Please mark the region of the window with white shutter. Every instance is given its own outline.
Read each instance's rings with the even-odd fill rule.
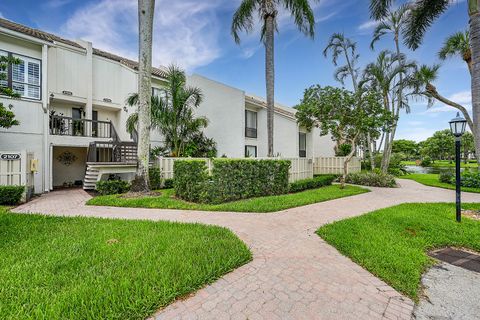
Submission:
[[[20,55],[15,54],[4,51],[0,51],[0,55],[8,57],[13,59],[17,59],[18,63],[9,63],[6,69],[0,71],[4,75],[0,81],[0,86],[12,88],[11,89],[24,98],[39,100],[41,99],[41,64],[40,60]]]

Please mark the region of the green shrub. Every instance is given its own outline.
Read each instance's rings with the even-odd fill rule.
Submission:
[[[439,175],[439,181],[443,183],[447,183],[451,184],[453,182],[454,176],[454,172],[453,172],[449,170],[445,171],[441,171]]]
[[[290,166],[290,161],[286,160],[263,160],[241,159],[214,159],[211,176],[208,176],[205,160],[178,160],[174,162],[174,184],[175,194],[179,197],[188,201],[210,203],[220,203],[242,199],[261,196],[276,195],[288,193],[288,174]]]
[[[339,149],[336,155],[336,156],[340,157],[344,157],[350,154],[352,147],[352,145],[347,143],[346,143],[339,145]]]
[[[424,167],[426,167],[431,166],[432,162],[432,159],[429,157],[427,156],[423,158],[420,165]]]
[[[120,180],[105,180],[103,181],[98,181],[96,184],[96,188],[97,192],[101,195],[105,195],[120,194],[128,192],[130,189],[130,184],[128,181]]]
[[[149,168],[149,176],[150,186],[151,190],[157,190],[161,189],[162,182],[160,169],[156,167],[152,167],[154,168]]]
[[[480,188],[480,172],[478,171],[468,171],[466,170],[462,173],[461,178],[461,184],[463,187]]]
[[[205,193],[205,190],[208,184],[208,176],[206,162],[203,160],[178,160],[174,162],[174,174],[175,178],[173,183],[176,196],[187,201],[198,202],[202,199],[202,193]]]
[[[0,205],[15,205],[19,203],[25,190],[25,186],[0,186]]]
[[[369,172],[351,173],[346,176],[346,183],[350,183],[352,184],[368,186],[377,187],[384,187],[391,188],[396,187],[396,182],[394,176],[389,174],[384,174],[380,172],[374,171],[376,172]]]
[[[163,180],[163,184],[162,188],[165,189],[172,189],[174,186],[174,180],[172,179],[165,179]]]
[[[313,189],[325,186],[331,185],[333,181],[338,177],[334,175],[318,175],[314,177],[314,178],[301,180],[291,183],[290,182],[289,192],[294,193],[299,192],[304,190]]]

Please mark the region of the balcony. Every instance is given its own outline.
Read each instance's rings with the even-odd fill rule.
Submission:
[[[99,138],[106,138],[119,139],[111,122],[112,121],[102,121],[86,119],[75,119],[68,117],[53,115],[50,118],[50,135],[71,136]]]

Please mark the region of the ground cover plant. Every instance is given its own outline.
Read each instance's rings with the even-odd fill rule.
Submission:
[[[440,182],[439,178],[439,174],[409,174],[405,176],[402,176],[401,179],[406,179],[413,180],[424,185],[435,187],[437,187],[454,190],[455,188],[455,184]],[[463,185],[461,188],[462,191],[467,192],[480,193],[480,188],[465,187]]]
[[[0,293],[0,312],[2,319],[144,319],[175,299],[200,288],[251,259],[251,254],[245,244],[226,228],[196,224],[98,219],[92,218],[68,218],[13,214],[1,207],[0,212],[0,278],[2,282]]]
[[[162,190],[159,196],[144,197],[136,198],[126,198],[119,195],[100,196],[90,199],[86,204],[91,205],[126,207],[156,208],[167,209],[200,210],[209,211],[248,212],[273,212],[320,202],[360,194],[369,191],[366,189],[354,186],[347,186],[342,190],[337,184],[320,188],[308,190],[300,192],[274,196],[259,197],[229,202],[221,204],[205,204],[189,202],[176,198],[175,193],[173,189],[168,189]]]
[[[377,171],[373,171],[371,172],[365,172],[351,173],[346,176],[346,182],[352,184],[368,186],[377,187],[384,187],[391,188],[396,187],[396,183],[394,175],[387,174]]]
[[[323,226],[317,231],[318,235],[354,261],[389,284],[397,290],[416,300],[419,294],[421,277],[428,267],[434,264],[434,260],[427,255],[427,251],[437,248],[450,246],[468,248],[473,250],[480,251],[480,221],[464,218],[460,224],[455,221],[455,204],[420,204],[405,204],[375,211],[362,216],[344,220]],[[464,204],[463,209],[480,209],[480,204]]]

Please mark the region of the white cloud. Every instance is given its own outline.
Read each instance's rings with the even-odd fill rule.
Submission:
[[[156,5],[154,27],[153,61],[154,65],[166,65],[170,63],[176,63],[189,70],[202,65],[208,64],[220,55],[220,47],[218,42],[219,26],[215,9],[225,4],[220,0],[201,1],[193,0],[174,1],[166,0],[159,0]],[[102,0],[79,9],[65,24],[63,29],[66,36],[81,38],[92,42],[94,46],[136,60],[138,55],[138,31],[137,0],[118,0],[114,1]]]
[[[0,12],[0,18],[4,18],[4,14],[3,16],[2,12]]]
[[[457,103],[465,107],[469,112],[472,110],[471,103],[471,91],[462,91],[453,94],[446,98],[452,101]],[[439,102],[437,102],[434,106],[426,110],[423,114],[428,114],[433,115],[435,114],[448,112],[453,113],[457,112],[457,109]]]
[[[448,99],[452,101],[463,105],[468,104],[468,105],[471,104],[472,100],[471,91],[469,90],[467,91],[462,91],[451,95]]]
[[[360,31],[364,31],[372,29],[376,27],[379,23],[378,21],[370,20],[368,21],[367,21],[358,26],[358,30]]]
[[[395,138],[396,139],[402,139],[413,140],[417,142],[423,141],[432,136],[435,131],[437,131],[437,130],[433,128],[427,129],[429,128],[419,127],[421,126],[414,128],[407,128],[409,129],[404,131],[399,128],[399,130]]]
[[[48,0],[44,5],[49,8],[59,8],[73,1],[71,0]]]

